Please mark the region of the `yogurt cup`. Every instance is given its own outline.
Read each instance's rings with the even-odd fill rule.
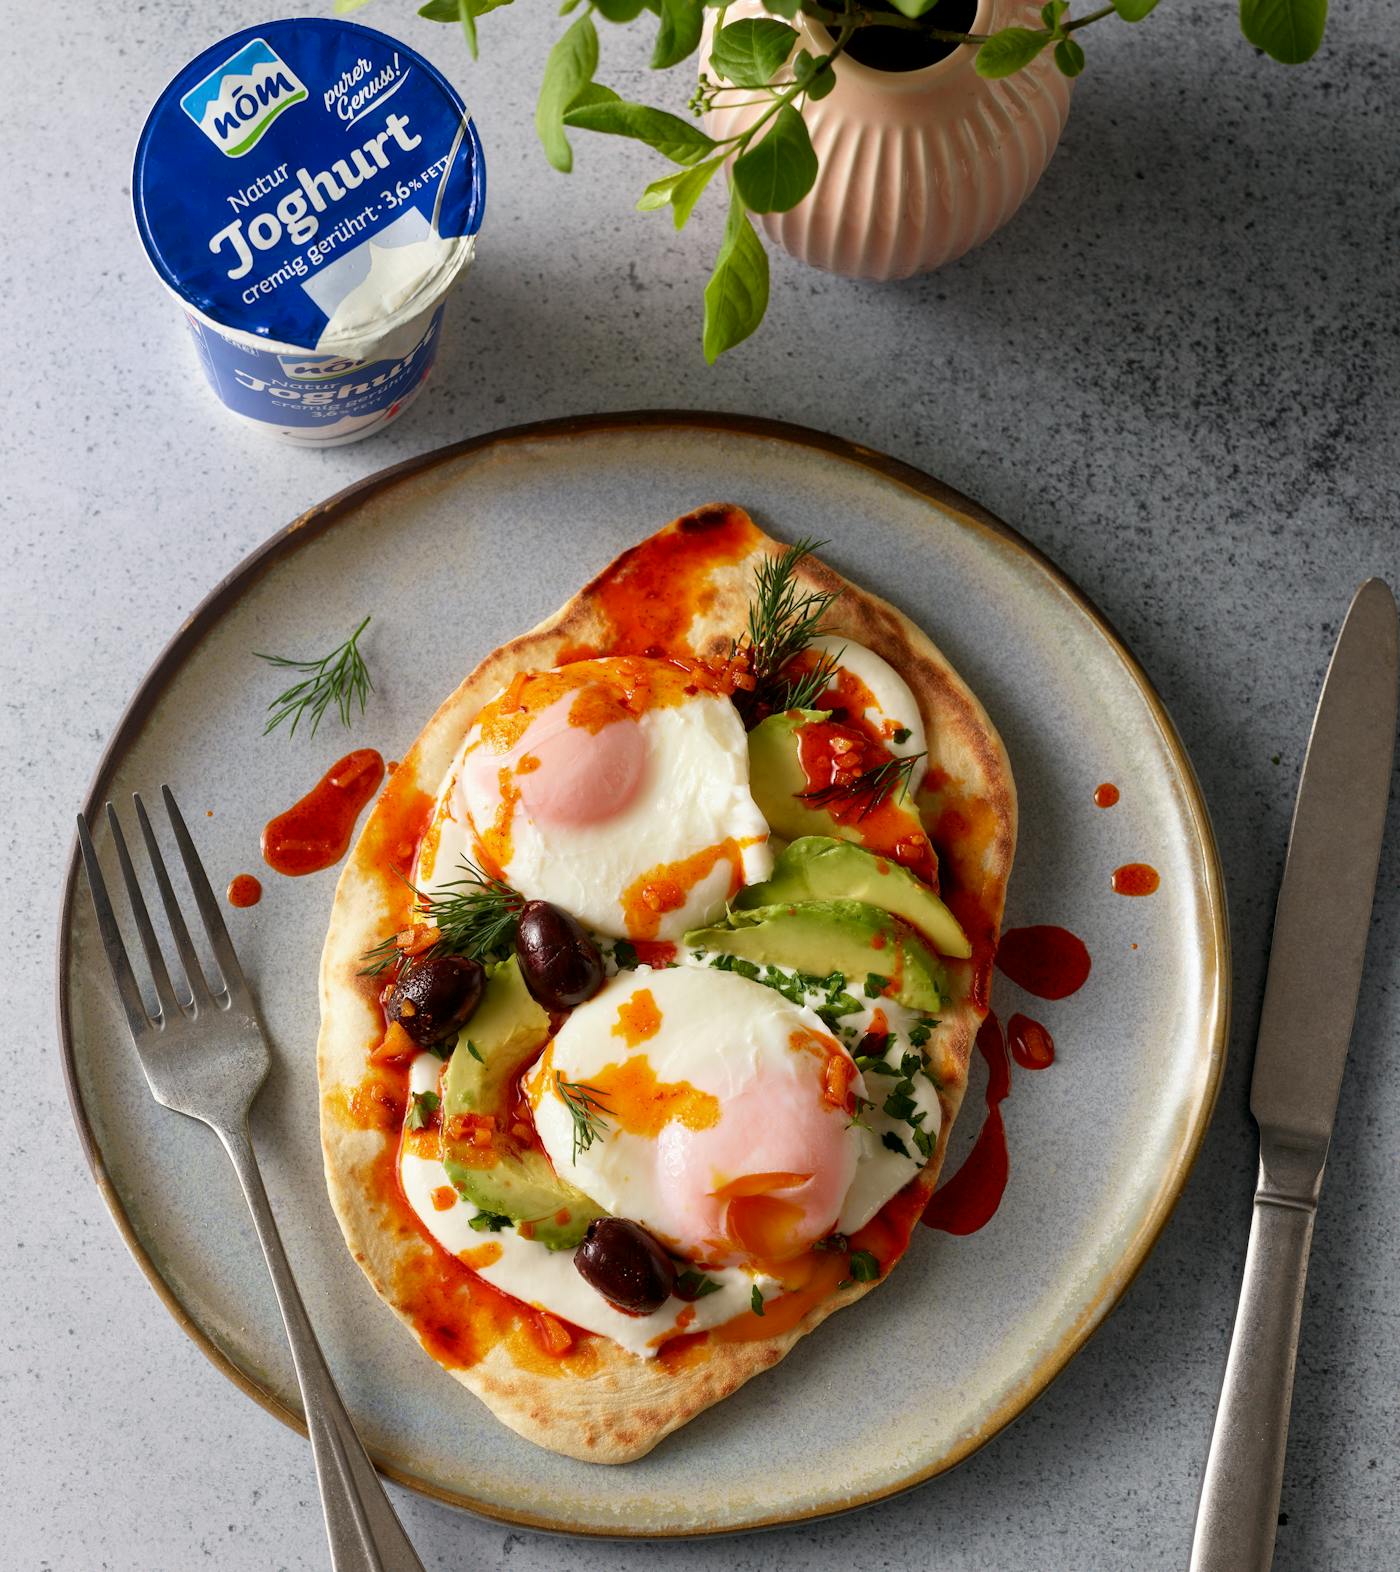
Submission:
[[[138,141],[132,185],[137,228],[151,263],[184,312],[209,383],[230,411],[295,444],[322,446],[359,440],[392,421],[422,388],[436,357],[446,296],[472,261],[485,203],[485,162],[475,126],[456,89],[422,57],[377,30],[335,19],[277,20],[230,35],[188,64],[159,96]]]

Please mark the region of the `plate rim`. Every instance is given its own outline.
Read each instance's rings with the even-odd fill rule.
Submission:
[[[98,810],[111,775],[170,681],[229,604],[281,561],[393,483],[467,455],[514,443],[650,430],[719,432],[806,447],[893,481],[954,516],[959,523],[1008,545],[1032,561],[1093,625],[1138,688],[1181,780],[1183,802],[1203,860],[1209,931],[1202,944],[1203,978],[1214,1018],[1204,1093],[1151,1211],[1075,1323],[983,1423],[944,1455],[889,1485],[821,1507],[769,1514],[721,1528],[632,1529],[542,1518],[445,1489],[397,1465],[377,1448],[369,1452],[380,1473],[421,1495],[498,1522],[539,1532],[602,1539],[680,1539],[714,1537],[820,1520],[898,1496],[957,1466],[978,1451],[1035,1402],[1109,1316],[1136,1278],[1181,1198],[1213,1116],[1226,1064],[1231,1010],[1231,949],[1223,869],[1205,798],[1186,748],[1157,689],[1123,636],[1090,597],[1038,547],[983,506],[917,467],[871,447],[797,423],[732,413],[664,409],[567,416],[503,427],[418,454],[364,476],[302,513],[254,548],[208,592],[157,655],[119,717],[93,772],[81,809],[90,820]],[[108,1170],[79,1088],[68,988],[73,910],[78,890],[79,850],[75,834],[70,847],[60,908],[55,989],[61,1063],[68,1102],[86,1162],[122,1240],[160,1302],[210,1363],[268,1413],[305,1437],[305,1418],[247,1373],[206,1334],[141,1244]]]

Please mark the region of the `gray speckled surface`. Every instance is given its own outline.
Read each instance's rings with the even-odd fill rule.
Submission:
[[[1332,635],[1354,584],[1371,571],[1400,577],[1396,471],[1400,221],[1393,171],[1400,107],[1376,18],[1339,10],[1320,60],[1292,73],[1257,59],[1207,0],[1173,0],[1140,28],[1098,27],[1062,150],[1027,210],[983,251],[933,278],[891,288],[837,282],[775,260],[775,305],[763,334],[711,373],[698,358],[695,307],[711,237],[630,214],[645,164],[625,145],[590,144],[570,181],[547,170],[527,130],[549,9],[487,19],[485,62],[469,72],[456,39],[382,0],[368,17],[428,49],[466,88],[486,138],[493,188],[480,262],[452,315],[435,387],[390,435],[322,456],[274,447],[228,423],[199,384],[180,326],[135,247],[126,204],[128,150],[147,102],[170,73],[221,29],[266,14],[241,0],[211,19],[168,1],[101,11],[33,7],[11,21],[10,125],[21,128],[3,245],[14,347],[0,442],[5,690],[0,751],[13,810],[4,839],[15,959],[6,976],[4,1155],[12,1202],[0,1224],[0,1417],[6,1565],[57,1569],[314,1568],[325,1562],[306,1448],[214,1372],[156,1303],[110,1225],[67,1125],[49,1007],[56,871],[79,795],[126,697],[186,610],[270,529],[358,475],[456,437],[536,416],[667,403],[767,413],[830,428],[919,463],[1008,518],[1077,578],[1127,636],[1165,694],[1200,770],[1225,855],[1236,941],[1234,1054],[1215,1123],[1178,1214],[1121,1309],[1032,1412],[957,1473],[883,1507],[837,1522],[720,1544],[597,1546],[514,1533],[397,1493],[430,1568],[793,1567],[1176,1567],[1182,1563],[1243,1249],[1254,1154],[1244,1092],[1268,926],[1302,742]],[[1370,958],[1313,1259],[1280,1532],[1279,1567],[1385,1567],[1400,1561],[1397,1118],[1400,1114],[1400,815],[1393,813]],[[613,34],[608,58],[641,56]]]

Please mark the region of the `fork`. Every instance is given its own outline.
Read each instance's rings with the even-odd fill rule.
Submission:
[[[302,1396],[334,1572],[424,1572],[338,1395],[298,1290],[276,1226],[249,1134],[248,1115],[270,1067],[270,1053],[255,1005],[196,849],[168,785],[161,788],[162,797],[219,976],[217,986],[210,985],[192,941],[141,796],[133,795],[135,811],[185,979],[184,996],[176,995],[113,804],[106,803],[106,813],[131,911],[147,963],[157,1005],[154,1016],[148,1010],[120,932],[86,820],[78,814],[77,833],[101,939],[142,1069],[157,1102],[207,1124],[221,1141],[233,1165],[255,1224],[285,1326]]]

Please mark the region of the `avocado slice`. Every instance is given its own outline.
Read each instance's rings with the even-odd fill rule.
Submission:
[[[793,841],[778,855],[772,874],[767,881],[744,888],[735,904],[742,909],[813,899],[849,898],[869,903],[905,920],[920,931],[941,955],[965,959],[971,956],[971,946],[953,914],[931,889],[904,867],[852,843],[825,836],[809,835]]]
[[[725,922],[688,932],[683,939],[688,948],[721,952],[822,976],[838,971],[846,977],[850,991],[873,998],[867,978],[897,979],[893,997],[913,1010],[931,1014],[939,1011],[943,996],[939,959],[912,932],[902,931],[891,914],[862,900],[838,899],[778,903],[751,909],[730,911]]]
[[[826,807],[801,800],[809,785],[801,763],[797,730],[807,723],[828,719],[827,711],[794,710],[768,716],[748,734],[750,792],[773,833],[789,841],[811,835],[857,842],[862,839],[859,821],[843,825]],[[923,826],[903,784],[888,800],[891,807],[905,813],[910,834],[920,833]]]
[[[459,1036],[443,1080],[441,1155],[448,1178],[460,1196],[480,1209],[531,1224],[531,1237],[553,1249],[569,1249],[581,1241],[589,1223],[606,1213],[578,1189],[559,1178],[543,1152],[515,1144],[505,1132],[508,1087],[521,1065],[542,1047],[549,1035],[550,1019],[526,988],[514,956],[489,970],[482,1000]],[[467,1135],[450,1133],[469,1114],[491,1115],[499,1121],[491,1148],[478,1147]]]

